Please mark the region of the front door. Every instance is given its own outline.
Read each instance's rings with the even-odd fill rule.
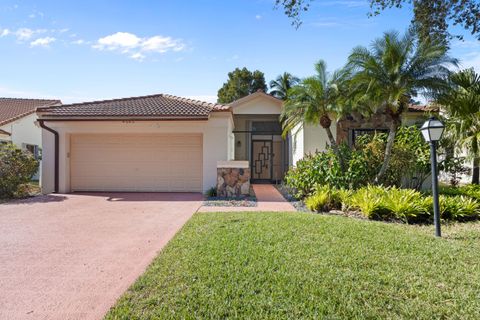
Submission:
[[[272,140],[252,140],[252,157],[251,161],[252,175],[252,181],[257,182],[271,182],[272,178],[273,166],[273,147]]]

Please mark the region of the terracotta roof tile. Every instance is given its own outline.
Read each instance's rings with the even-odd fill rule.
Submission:
[[[21,118],[35,112],[36,108],[41,107],[50,106],[55,104],[59,104],[62,102],[59,100],[31,99],[13,98],[0,98],[0,125],[3,125]]]
[[[207,118],[211,112],[224,111],[230,111],[230,107],[225,105],[209,103],[165,94],[158,94],[145,96],[80,103],[37,109],[42,117],[73,117],[77,118],[100,117],[132,117],[137,118],[146,117],[150,117],[170,119],[192,119]]]

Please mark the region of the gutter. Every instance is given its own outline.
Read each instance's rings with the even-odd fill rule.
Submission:
[[[58,132],[44,124],[45,120],[41,119],[38,119],[38,124],[39,122],[40,127],[50,132],[54,135],[54,188],[54,193],[58,193],[59,189],[59,136]]]

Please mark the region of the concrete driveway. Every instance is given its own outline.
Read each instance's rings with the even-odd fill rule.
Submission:
[[[0,205],[0,319],[100,319],[123,293],[145,269],[160,250],[174,235],[201,205],[202,194],[122,193],[94,193],[88,194],[50,195]]]

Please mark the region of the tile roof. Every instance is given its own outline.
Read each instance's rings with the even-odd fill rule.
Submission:
[[[60,100],[31,99],[14,98],[0,98],[0,125],[3,125],[21,118],[35,112],[36,108],[40,107],[49,106],[56,104],[61,104]]]
[[[36,109],[42,117],[54,118],[79,118],[102,117],[110,118],[115,117],[126,118],[124,117],[141,118],[178,119],[206,119],[211,112],[226,111],[230,111],[230,107],[225,105],[209,103],[165,94],[152,95],[109,100],[96,101]]]

